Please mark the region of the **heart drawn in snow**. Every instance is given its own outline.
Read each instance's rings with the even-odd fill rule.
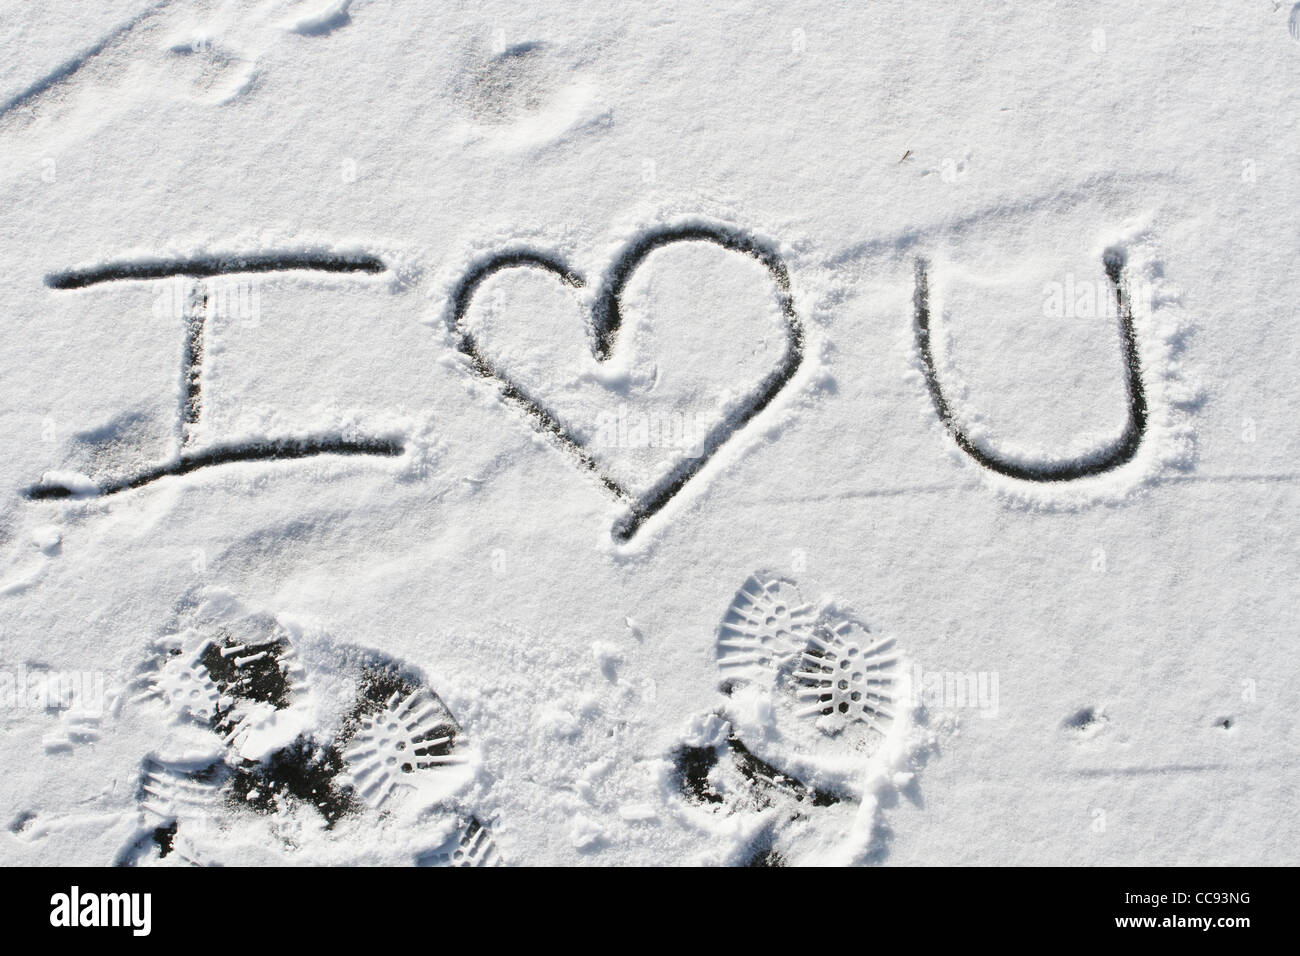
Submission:
[[[804,330],[793,304],[788,270],[776,251],[756,238],[718,224],[691,224],[657,228],[638,237],[615,257],[592,304],[590,317],[591,351],[596,363],[606,363],[613,356],[622,322],[622,296],[634,272],[652,252],[677,243],[705,243],[749,257],[763,267],[773,284],[784,328],[784,345],[781,356],[750,392],[693,440],[691,450],[673,462],[644,489],[634,489],[593,456],[590,438],[562,420],[553,408],[535,397],[531,388],[490,360],[465,322],[477,290],[492,276],[513,269],[543,270],[557,277],[565,285],[576,290],[586,286],[583,278],[555,256],[526,249],[505,250],[478,262],[461,278],[452,295],[447,322],[459,348],[476,372],[499,383],[503,397],[523,409],[543,431],[597,477],[608,490],[628,505],[628,512],[612,529],[615,539],[627,542],[647,520],[660,510],[699,472],[730,437],[766,408],[797,371],[803,358]]]

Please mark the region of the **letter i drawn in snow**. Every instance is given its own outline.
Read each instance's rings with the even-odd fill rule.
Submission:
[[[349,438],[339,435],[282,436],[235,443],[199,442],[201,419],[204,406],[204,358],[214,310],[228,310],[255,320],[261,294],[247,276],[291,271],[377,275],[388,270],[384,262],[375,255],[287,251],[232,256],[116,261],[88,268],[49,274],[44,281],[49,288],[62,291],[79,290],[110,282],[163,280],[172,283],[155,302],[182,319],[181,377],[175,451],[168,460],[127,476],[106,481],[42,481],[26,489],[23,495],[32,500],[104,496],[135,489],[166,477],[184,475],[211,466],[237,462],[289,460],[322,455],[361,455],[396,457],[404,453],[404,443],[392,437]]]

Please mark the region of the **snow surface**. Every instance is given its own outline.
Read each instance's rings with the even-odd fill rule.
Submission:
[[[1190,2],[641,4],[275,0],[104,3],[6,7],[0,94],[0,291],[5,307],[0,356],[0,860],[10,863],[482,863],[1297,864],[1297,819],[1297,320],[1299,4]],[[1018,469],[1100,461],[1120,446],[1134,406],[1118,329],[1128,315],[1144,403],[1141,441],[1113,466],[1066,481],[1032,481],[980,464],[953,436]],[[822,713],[820,666],[869,659],[850,688],[883,690],[880,710]],[[283,756],[310,754],[307,789],[276,791]],[[458,303],[467,276],[505,253],[546,258],[492,271]],[[931,367],[918,346],[920,274],[926,275]],[[645,253],[618,287],[619,269],[649,236],[684,236]],[[615,288],[621,323],[602,354],[601,320]],[[945,395],[952,421],[939,420],[931,380]],[[265,461],[274,442],[302,456]]]

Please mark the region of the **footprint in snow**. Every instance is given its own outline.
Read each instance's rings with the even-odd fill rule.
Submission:
[[[442,809],[443,839],[412,854],[416,865],[498,866],[502,860],[486,827],[473,816],[450,809],[466,760],[462,730],[438,695],[396,660],[348,647],[343,672],[313,675],[297,653],[294,630],[268,615],[252,614],[219,596],[200,605],[188,623],[162,638],[136,682],[135,703],[157,706],[179,727],[197,728],[212,733],[217,755],[210,758],[149,756],[143,761],[137,796],[142,823],[117,858],[118,865],[218,864],[229,858],[229,845],[254,842],[277,858],[287,857],[307,841],[328,841],[331,830],[358,825],[371,828],[415,827],[419,822],[402,813],[407,791],[420,791]],[[331,729],[318,726],[317,687],[330,682],[319,694],[337,700],[342,682],[353,703]],[[274,840],[260,840],[258,823],[268,824]],[[402,844],[419,843],[419,832],[400,836]]]
[[[865,624],[834,610],[820,610],[804,600],[793,581],[759,571],[737,591],[717,630],[717,659],[722,699],[716,708],[695,718],[672,755],[674,787],[702,826],[732,833],[737,841],[731,863],[766,866],[864,859],[880,848],[876,815],[883,787],[895,788],[911,779],[910,716],[900,684],[902,672],[892,638],[872,634]],[[739,825],[720,823],[723,818],[745,818]]]

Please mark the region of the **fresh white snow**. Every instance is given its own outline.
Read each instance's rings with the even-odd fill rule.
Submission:
[[[1000,864],[1293,864],[1297,861],[1297,399],[1298,3],[940,2],[418,4],[401,0],[106,1],[6,8],[0,93],[0,336],[0,860],[11,863]]]

